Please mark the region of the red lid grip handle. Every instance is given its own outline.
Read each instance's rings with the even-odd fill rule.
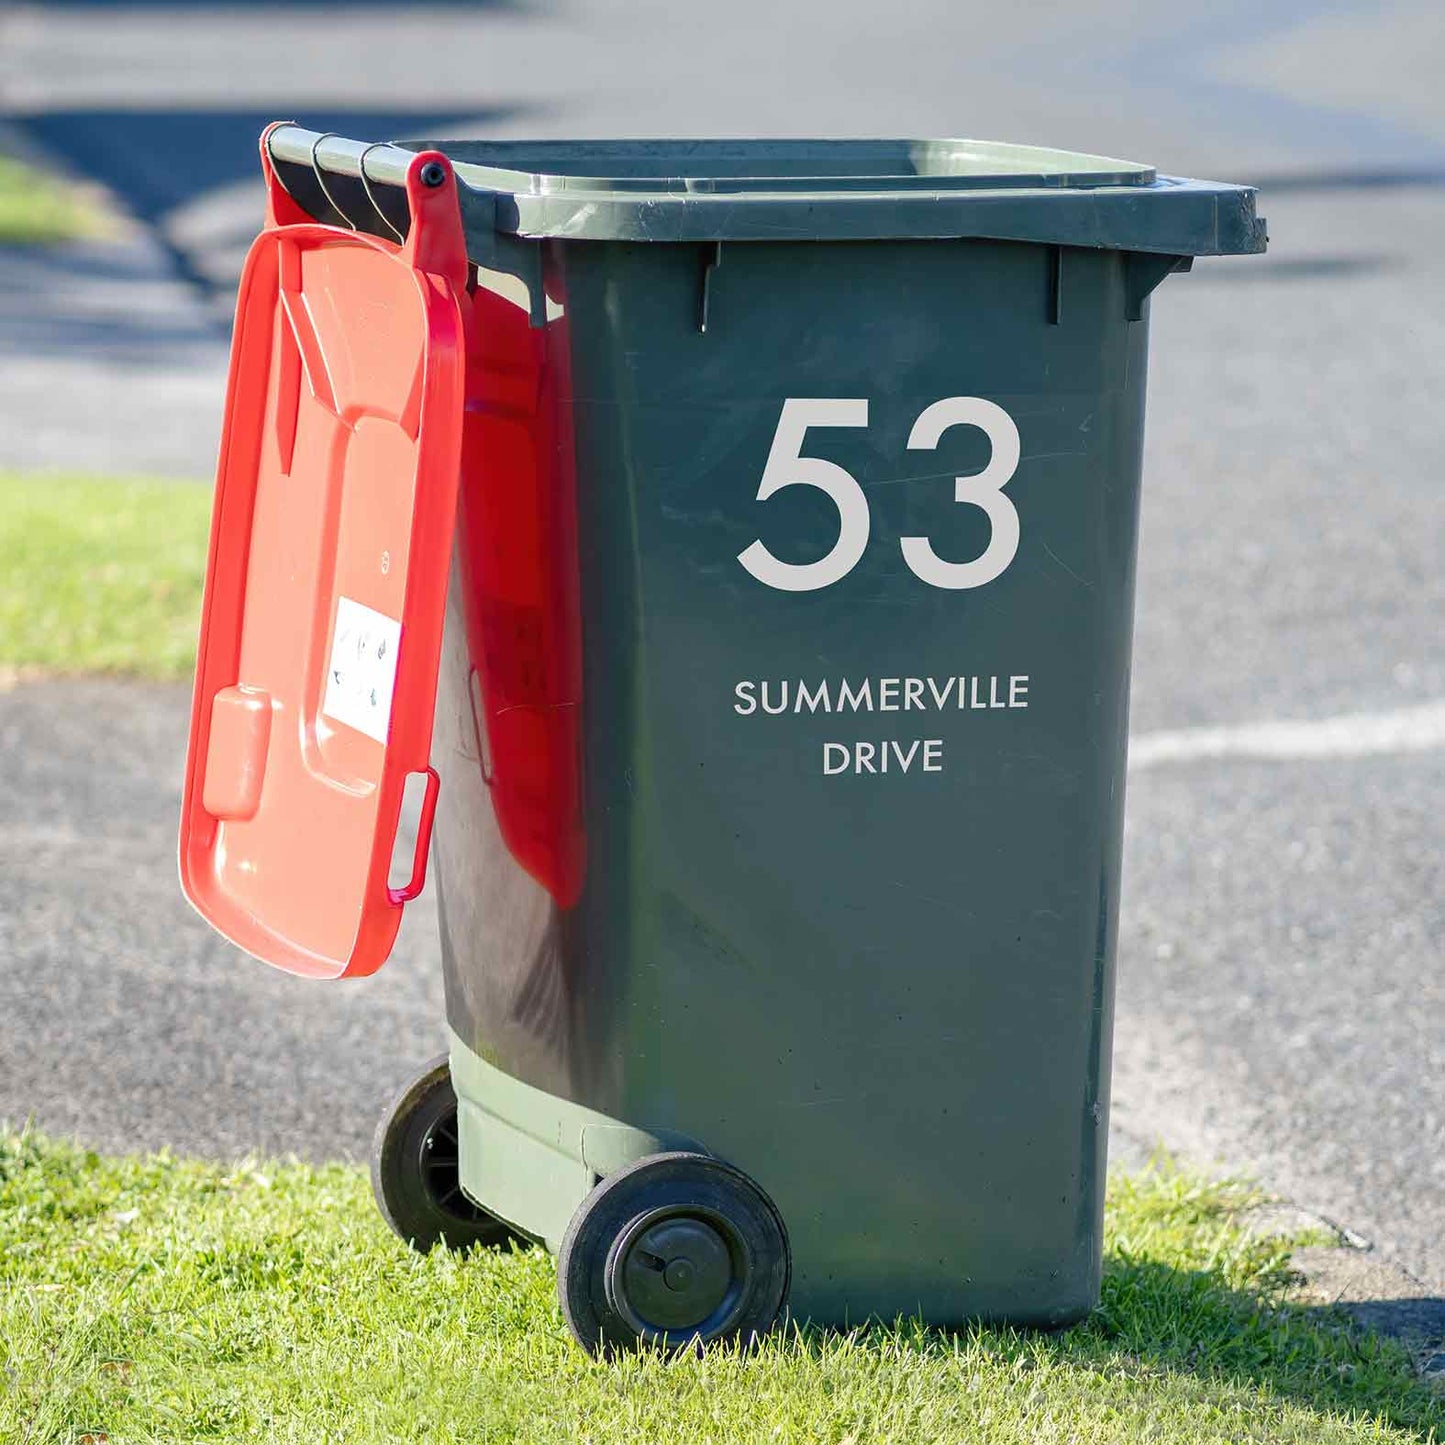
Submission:
[[[439,774],[429,765],[425,770],[426,788],[419,819],[410,880],[402,889],[387,887],[388,901],[394,905],[402,905],[416,898],[424,888],[430,843],[440,786]]]

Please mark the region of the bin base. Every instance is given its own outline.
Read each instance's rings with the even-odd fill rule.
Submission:
[[[556,1254],[575,1210],[601,1178],[649,1155],[674,1150],[705,1152],[697,1142],[676,1132],[656,1133],[637,1128],[519,1081],[478,1056],[453,1032],[450,1037],[450,1072],[458,1103],[461,1184],[465,1194],[481,1207]]]
[[[575,1213],[600,1180],[648,1157],[678,1151],[709,1155],[702,1143],[676,1132],[641,1129],[522,1082],[481,1058],[453,1032],[450,1037],[450,1072],[457,1099],[461,1186],[472,1202],[557,1255]],[[1098,1301],[1097,1255],[1088,1250],[1092,1260],[1060,1279],[1061,1269],[1024,1269],[1004,1290],[975,1291],[968,1282],[923,1268],[916,1278],[902,1282],[895,1271],[881,1273],[860,1258],[844,1280],[820,1269],[796,1257],[788,1317],[826,1327],[851,1328],[867,1320],[915,1316],[935,1327],[959,1327],[975,1321],[1054,1329],[1073,1324],[1087,1315]],[[1079,1265],[1077,1257],[1059,1263]]]

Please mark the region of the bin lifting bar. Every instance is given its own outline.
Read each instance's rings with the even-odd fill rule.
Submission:
[[[404,188],[408,168],[416,152],[388,142],[365,144],[332,134],[315,132],[286,122],[271,127],[265,142],[280,185],[301,205],[285,181],[283,166],[300,167],[312,173],[322,196],[349,227],[384,236],[380,229],[361,225],[337,203],[326,181],[326,174],[359,180],[380,224],[393,236],[403,239],[403,233],[379,202],[373,184]],[[497,193],[473,186],[458,171],[456,175],[458,199],[474,253],[469,258],[480,267],[516,277],[528,287],[530,324],[535,329],[546,325],[546,304],[541,243],[498,229]]]
[[[329,205],[336,212],[352,231],[359,230],[355,222],[335,198],[326,183],[324,170],[316,160],[316,148],[335,133],[318,134],[311,147],[312,167],[317,183]],[[361,177],[365,184],[364,157]],[[273,175],[275,174],[273,162]]]

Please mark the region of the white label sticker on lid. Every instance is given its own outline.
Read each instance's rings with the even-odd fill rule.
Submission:
[[[401,626],[400,622],[344,596],[339,597],[322,709],[323,714],[386,744],[389,729]]]

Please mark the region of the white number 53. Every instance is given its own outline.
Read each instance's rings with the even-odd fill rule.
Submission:
[[[809,485],[827,494],[840,515],[837,541],[824,557],[807,564],[781,562],[757,539],[737,559],[756,580],[776,589],[797,592],[815,591],[842,580],[858,563],[868,544],[871,522],[867,499],[858,481],[839,464],[800,454],[808,427],[867,427],[869,403],[864,399],[786,398],[756,496],[764,501],[786,486]],[[991,458],[981,473],[955,478],[955,501],[975,505],[985,513],[992,529],[988,546],[978,558],[953,563],[938,557],[927,537],[912,536],[899,539],[904,561],[922,581],[942,589],[978,588],[997,578],[1013,560],[1020,541],[1019,514],[1002,489],[1012,479],[1021,457],[1018,426],[1001,406],[979,397],[950,397],[931,404],[916,420],[907,443],[910,450],[934,450],[946,430],[966,424],[982,430],[991,442]]]

